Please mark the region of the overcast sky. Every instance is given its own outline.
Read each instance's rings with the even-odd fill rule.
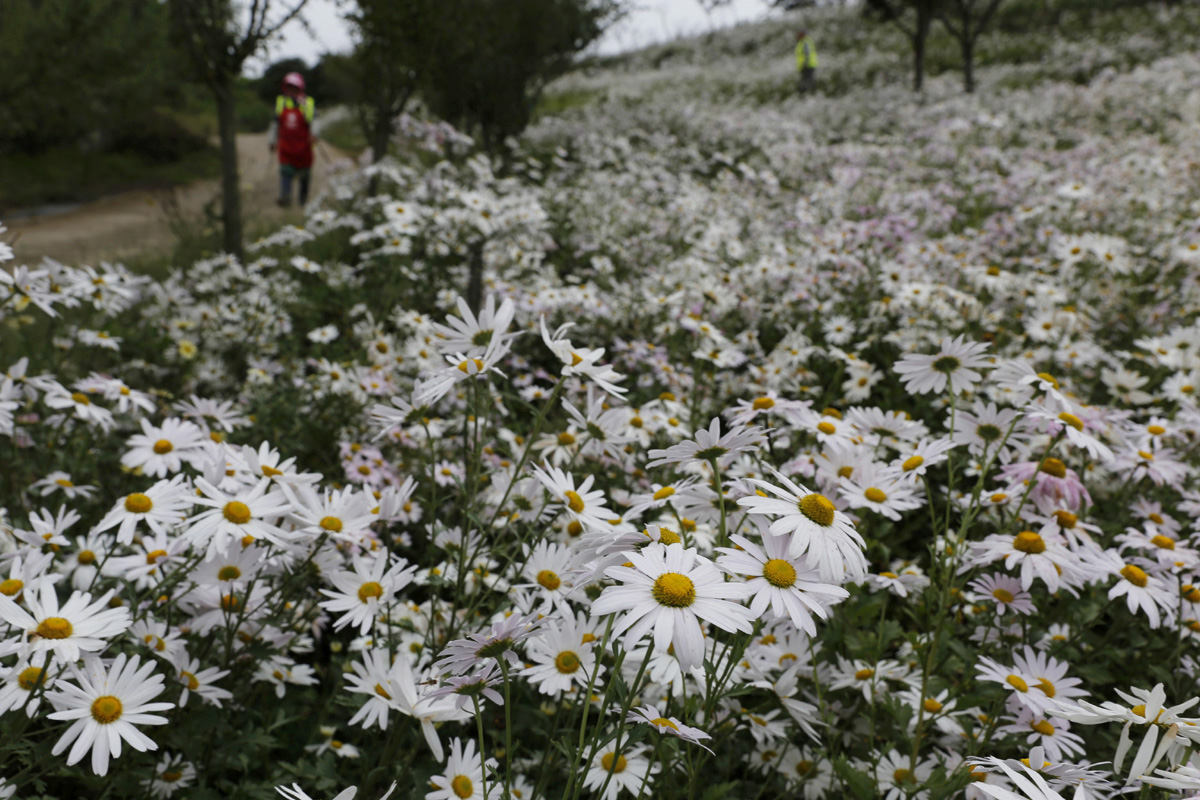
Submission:
[[[709,28],[710,22],[698,0],[632,0],[633,11],[607,34],[598,46],[601,52],[610,53],[645,45],[687,34],[703,32]],[[325,53],[347,51],[351,44],[347,27],[342,19],[343,10],[349,6],[349,0],[309,0],[304,14],[308,22],[308,31],[295,22],[288,26],[281,41],[275,43],[266,59],[252,66],[248,71],[259,72],[266,63],[287,57],[298,56],[313,64]],[[763,17],[768,9],[764,0],[731,0],[728,6],[719,9],[712,15],[711,24],[715,27]]]

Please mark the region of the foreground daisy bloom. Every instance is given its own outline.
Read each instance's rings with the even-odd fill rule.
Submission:
[[[966,343],[964,335],[942,339],[939,352],[931,355],[916,354],[905,356],[893,368],[904,377],[905,389],[914,394],[941,393],[949,383],[951,393],[955,395],[969,390],[981,380],[981,375],[976,369],[990,367],[989,359],[982,355],[989,346],[985,343]]]
[[[849,592],[841,587],[821,581],[816,571],[788,557],[789,537],[766,536],[761,548],[744,537],[735,534],[730,538],[739,548],[717,548],[722,555],[718,558],[718,566],[735,573],[747,576],[747,588],[754,593],[749,612],[758,618],[769,608],[774,619],[787,618],[811,636],[817,636],[813,615],[828,620],[829,608],[849,596]]]
[[[599,616],[620,611],[628,611],[614,627],[614,635],[625,632],[624,647],[631,650],[645,634],[653,628],[655,650],[665,653],[672,644],[682,669],[687,670],[703,665],[704,637],[700,621],[710,622],[727,631],[751,632],[753,616],[747,609],[733,601],[744,597],[747,591],[744,585],[726,582],[714,564],[681,544],[664,545],[655,541],[639,552],[630,551],[623,553],[633,566],[611,566],[605,574],[625,585],[607,587],[592,605],[593,616]]]
[[[298,784],[293,784],[292,787],[280,786],[276,787],[276,791],[285,798],[289,800],[315,800],[311,796],[304,792]],[[354,800],[357,793],[357,787],[349,787],[336,795],[330,800]],[[394,781],[390,787],[378,800],[388,800],[396,788],[396,784]]]
[[[770,535],[790,537],[788,553],[793,557],[804,555],[809,566],[817,570],[822,580],[831,583],[841,583],[847,574],[852,578],[861,578],[866,575],[867,565],[863,552],[865,544],[848,517],[837,509],[832,501],[822,495],[812,492],[794,483],[778,472],[773,472],[774,478],[786,487],[782,489],[761,480],[749,481],[776,496],[755,495],[739,499],[738,504],[752,513],[779,517],[769,525]]]
[[[451,750],[444,775],[436,775],[429,779],[434,790],[426,793],[425,800],[476,800],[484,797],[484,767],[474,741],[468,741],[464,747],[462,741],[456,738],[451,744]],[[502,788],[492,786],[488,793],[502,794]]]
[[[41,585],[36,599],[26,592],[25,600],[29,608],[28,612],[0,593],[0,618],[18,630],[26,632],[33,652],[51,651],[61,663],[72,663],[79,660],[81,652],[101,651],[108,644],[107,640],[120,634],[131,626],[129,611],[125,607],[108,608],[108,602],[114,592],[109,591],[94,601],[89,593],[74,592],[60,608],[56,591],[53,584],[46,583]]]
[[[173,708],[175,704],[147,702],[163,691],[162,675],[152,675],[155,664],[151,662],[139,667],[139,656],[127,660],[121,653],[107,670],[99,657],[86,657],[83,671],[71,664],[71,677],[77,685],[62,681],[47,697],[60,710],[49,715],[49,719],[74,721],[54,746],[52,753],[57,756],[71,746],[66,764],[77,764],[90,748],[93,773],[103,776],[107,773],[110,759],[121,756],[121,739],[140,752],[157,750],[157,744],[139,731],[135,725],[165,725],[169,720],[151,713]]]

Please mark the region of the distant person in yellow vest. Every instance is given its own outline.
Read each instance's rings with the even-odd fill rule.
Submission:
[[[299,178],[299,202],[302,207],[307,202],[313,159],[313,145],[315,140],[312,131],[315,108],[313,99],[305,95],[304,77],[293,71],[283,78],[280,95],[276,98],[275,115],[269,136],[269,147],[275,151],[277,147],[280,170],[280,194],[278,202],[279,206],[289,206],[291,202],[291,186],[294,178]]]
[[[818,65],[818,57],[815,44],[804,29],[797,32],[797,41],[795,49],[796,65],[799,78],[798,87],[802,93],[808,92],[815,89],[815,72]]]

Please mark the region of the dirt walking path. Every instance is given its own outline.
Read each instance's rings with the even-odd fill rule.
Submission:
[[[0,220],[8,229],[3,238],[13,244],[17,264],[37,265],[45,255],[68,264],[93,263],[152,253],[167,253],[177,241],[172,227],[179,224],[198,225],[205,219],[206,206],[212,213],[219,209],[220,179],[208,179],[175,188],[124,192],[81,205],[61,213]],[[277,207],[278,171],[274,153],[268,150],[266,133],[238,134],[239,169],[243,188],[243,213],[248,233],[267,223],[298,222],[303,216],[295,206],[285,209]],[[316,154],[310,194],[317,194],[335,163],[352,157],[327,143],[321,143]]]

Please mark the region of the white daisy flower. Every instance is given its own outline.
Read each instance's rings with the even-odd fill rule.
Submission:
[[[967,343],[963,334],[954,339],[944,338],[941,343],[939,352],[931,355],[911,354],[905,356],[895,364],[894,370],[902,376],[907,391],[913,394],[940,393],[949,385],[951,393],[955,395],[971,390],[982,378],[977,369],[991,367],[991,361],[982,354],[990,347],[987,343]]]
[[[122,652],[107,669],[99,657],[87,656],[82,670],[70,665],[70,677],[76,683],[60,682],[47,698],[60,710],[48,715],[50,719],[74,721],[54,746],[51,754],[58,755],[71,746],[66,763],[72,765],[79,762],[87,751],[91,749],[91,766],[94,773],[101,776],[107,774],[110,757],[120,757],[122,739],[139,752],[157,750],[157,744],[139,731],[135,725],[165,725],[169,720],[151,713],[173,708],[175,704],[148,702],[163,691],[163,676],[153,674],[154,662],[141,665],[137,655],[127,661]]]
[[[321,593],[330,598],[319,603],[321,607],[333,612],[343,612],[334,622],[335,631],[352,624],[358,626],[360,635],[365,635],[373,626],[375,621],[395,598],[395,594],[411,582],[416,571],[416,566],[409,566],[407,561],[381,549],[376,553],[372,563],[357,555],[352,559],[353,571],[340,570],[329,576],[336,590],[320,589]]]
[[[809,566],[817,569],[822,580],[831,583],[841,582],[847,576],[856,579],[866,575],[867,563],[863,551],[865,543],[849,519],[827,498],[795,484],[780,473],[773,471],[774,478],[786,487],[782,489],[761,480],[749,481],[776,496],[755,495],[739,499],[738,504],[753,514],[776,516],[769,529],[771,536],[790,535],[789,555],[793,557],[804,555]]]
[[[574,688],[586,690],[590,681],[594,686],[603,685],[603,680],[598,676],[604,672],[603,665],[598,665],[594,651],[594,638],[587,629],[581,630],[573,615],[567,614],[556,621],[552,619],[539,628],[538,635],[527,641],[526,656],[534,664],[520,672],[543,694],[556,695]]]
[[[484,792],[485,766],[476,750],[476,742],[468,741],[465,747],[460,739],[456,738],[451,742],[451,750],[444,774],[431,777],[429,782],[435,789],[426,793],[425,800],[482,800],[485,796]],[[495,761],[490,759],[486,766],[492,767]],[[492,787],[500,795],[500,790],[494,786]]]
[[[812,618],[814,614],[822,619],[827,619],[831,607],[849,596],[849,592],[841,587],[821,581],[819,572],[802,563],[799,557],[789,557],[790,536],[764,536],[762,548],[742,536],[735,534],[729,538],[738,548],[716,548],[721,555],[717,560],[717,566],[731,573],[748,576],[747,587],[751,592],[750,614],[760,618],[769,607],[773,619],[787,618],[811,636],[816,636],[816,627]]]
[[[320,344],[329,343],[337,339],[339,335],[336,325],[331,324],[314,329],[308,333],[306,337],[309,341]]]
[[[169,480],[160,480],[144,492],[133,492],[118,501],[96,528],[97,533],[117,527],[117,542],[121,544],[131,544],[139,523],[143,523],[155,533],[164,533],[180,524],[186,517],[191,508],[194,495],[188,488],[185,476],[177,475]]]
[[[263,539],[283,548],[295,535],[285,531],[272,522],[292,510],[292,506],[280,492],[270,489],[271,480],[265,477],[253,487],[236,494],[224,492],[203,478],[198,478],[195,485],[203,492],[203,496],[194,498],[194,503],[209,508],[185,521],[189,526],[182,537],[197,547],[206,548],[210,557],[227,550],[231,542],[242,542],[247,536],[251,540]]]
[[[32,653],[51,651],[60,663],[73,663],[79,660],[81,652],[98,652],[108,646],[108,641],[127,630],[131,624],[130,612],[126,607],[108,608],[108,602],[115,592],[109,591],[93,601],[89,593],[74,592],[61,607],[54,586],[50,584],[42,584],[35,599],[31,591],[23,595],[29,609],[28,613],[7,597],[0,595],[0,617],[17,631],[24,631]]]
[[[602,800],[615,800],[623,791],[636,797],[644,784],[649,788],[649,776],[658,774],[660,765],[649,760],[644,754],[647,749],[643,746],[636,746],[617,753],[611,747],[598,749],[584,778],[584,788],[598,793],[603,787]],[[433,800],[428,794],[426,800]]]
[[[744,607],[733,601],[747,596],[745,585],[727,582],[713,563],[679,544],[650,543],[641,552],[627,551],[623,553],[633,567],[616,566],[608,568],[605,574],[625,585],[607,587],[593,603],[591,611],[594,617],[626,610],[612,632],[616,635],[625,634],[624,647],[631,650],[643,636],[653,629],[655,650],[663,653],[672,645],[682,668],[686,670],[703,664],[704,642],[701,621],[710,622],[727,631],[750,632],[753,628],[751,615]]]

